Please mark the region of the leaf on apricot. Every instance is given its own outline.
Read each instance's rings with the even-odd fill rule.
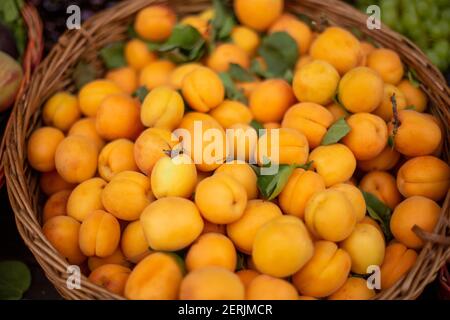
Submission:
[[[225,91],[227,99],[232,100],[239,101],[245,104],[249,103],[248,102],[248,101],[242,90],[236,87],[236,86],[230,74],[225,72],[223,72],[218,74],[225,88]]]
[[[233,11],[221,0],[213,0],[214,17],[211,22],[212,28],[210,32],[210,40],[213,50],[215,42],[228,40],[229,37],[233,28],[236,24],[236,20],[234,16]]]
[[[132,96],[138,98],[141,103],[142,103],[147,95],[148,95],[149,91],[145,86],[140,86],[132,95]]]
[[[407,77],[410,82],[414,87],[419,88],[420,86],[420,80],[418,78],[416,71],[413,69],[409,68],[407,72]]]
[[[229,67],[228,73],[229,73],[233,80],[241,82],[250,82],[255,81],[255,77],[247,70],[237,64],[231,63]]]
[[[109,69],[113,69],[122,67],[126,66],[126,62],[124,53],[124,49],[125,45],[123,41],[118,41],[120,42],[115,42],[108,45],[101,49],[99,53],[105,65]]]
[[[96,79],[97,75],[97,71],[95,67],[92,65],[81,59],[75,67],[74,71],[72,75],[75,85],[77,89],[81,89],[84,85]]]
[[[337,143],[351,131],[351,129],[344,117],[343,117],[338,120],[329,128],[322,141],[321,145],[325,145],[324,146]]]
[[[365,200],[368,213],[370,217],[378,222],[385,236],[387,242],[392,239],[392,234],[390,228],[390,222],[392,210],[381,201],[377,197],[371,193],[361,190]]]

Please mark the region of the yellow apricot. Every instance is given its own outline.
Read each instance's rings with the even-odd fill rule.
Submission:
[[[412,196],[400,203],[395,209],[391,217],[390,224],[390,228],[395,238],[409,248],[414,249],[419,249],[423,247],[425,243],[413,230],[414,225],[418,227],[422,230],[428,232],[432,232],[438,222],[441,211],[440,206],[432,200],[421,196]]]
[[[246,300],[297,300],[298,296],[297,290],[292,284],[285,280],[273,277],[266,275],[257,275],[251,282],[248,286],[246,292]]]
[[[248,200],[256,199],[258,197],[257,176],[253,169],[250,166],[250,165],[240,160],[236,160],[229,162],[227,162],[220,166],[215,172],[215,174],[222,173],[227,174],[239,182],[243,185],[246,191]]]
[[[367,59],[368,55],[374,51],[375,49],[374,45],[366,41],[362,41],[360,42],[362,54],[362,58],[360,61],[359,66],[367,66]]]
[[[345,108],[338,103],[334,102],[324,107],[332,114],[334,118],[334,119],[333,123],[342,118],[347,118],[348,114],[349,115]]]
[[[351,70],[344,75],[339,83],[338,92],[338,99],[347,110],[353,113],[360,112],[371,112],[378,108],[383,99],[384,93],[384,84],[382,78],[374,71],[365,67],[358,67]]]
[[[243,26],[235,26],[232,30],[231,35],[231,39],[234,44],[239,47],[246,52],[249,57],[254,56],[258,48],[260,43],[260,39],[258,33],[251,29],[247,27]]]
[[[341,248],[343,249],[350,255],[352,263],[351,269],[354,273],[363,274],[368,273],[369,266],[381,266],[384,258],[385,250],[385,242],[383,236],[376,227],[366,223],[358,223],[354,229],[351,235],[340,244]]]
[[[306,204],[307,202],[314,193],[325,190],[325,183],[322,177],[317,173],[310,171],[306,171],[303,169],[299,168],[294,170],[282,192],[280,194],[278,198],[279,204],[284,213],[295,216],[303,220]]]
[[[335,184],[345,182],[351,178],[356,168],[356,161],[355,157],[349,148],[342,144],[332,144],[334,145],[323,146],[319,146],[310,153],[308,161],[313,161],[312,166],[317,173],[322,176],[327,187],[331,186]]]
[[[126,284],[124,294],[127,299],[140,300],[173,300],[177,298],[181,282],[183,278],[182,271],[174,256],[164,253],[157,252],[151,254],[139,262],[130,274]]]
[[[251,112],[249,108],[245,105],[239,101],[225,100],[218,107],[213,109],[209,114],[220,123],[221,126],[226,129],[236,124],[247,124],[251,122],[253,117]]]
[[[138,75],[135,69],[131,67],[124,67],[111,70],[106,74],[106,79],[112,81],[118,85],[125,93],[131,94],[135,92],[138,88]]]
[[[98,161],[98,168],[99,174],[104,180],[109,181],[118,173],[124,171],[138,171],[138,168],[134,159],[134,143],[129,140],[125,139],[119,139],[113,141],[109,143],[104,147],[100,153]]]
[[[381,287],[383,290],[387,289],[391,287],[405,275],[406,275],[415,263],[418,255],[414,250],[408,248],[401,243],[394,242],[390,244],[386,247],[385,256],[380,272],[381,276]]]
[[[88,267],[91,272],[100,267],[104,265],[110,264],[117,265],[129,268],[131,266],[130,262],[128,262],[119,247],[112,254],[106,257],[102,257],[92,256],[88,258]]]
[[[395,85],[399,83],[403,77],[404,73],[403,65],[399,56],[395,51],[389,49],[381,48],[372,51],[367,57],[367,66],[372,69],[378,72],[382,77],[384,82]]]
[[[292,281],[301,294],[317,298],[328,296],[340,288],[345,282],[351,269],[351,259],[347,252],[339,248],[335,243],[327,241],[317,241],[314,246],[314,254],[302,269],[292,276]]]
[[[259,229],[265,224],[273,219],[282,215],[281,211],[275,203],[257,199],[257,200],[249,200],[243,214],[240,219],[227,225],[227,234],[239,250],[247,254],[251,254],[255,237]]]
[[[139,78],[139,82],[141,86],[145,86],[149,91],[157,87],[161,86],[168,85],[171,73],[172,73],[176,66],[171,62],[167,60],[156,60],[158,61],[151,62],[147,65],[141,70]]]
[[[387,172],[381,171],[371,171],[364,176],[360,182],[360,187],[363,191],[368,192],[374,195],[381,201],[393,210],[400,202],[402,197],[397,187],[396,180],[392,175]]]
[[[225,90],[221,80],[217,74],[209,68],[204,67],[200,67],[195,69],[184,77],[182,88],[182,93],[190,107],[199,112],[207,112],[217,107],[223,102],[225,95]]]
[[[216,72],[225,72],[229,70],[231,64],[236,64],[240,66],[245,69],[250,68],[250,61],[249,57],[245,51],[237,45],[230,43],[225,43],[218,46],[212,51],[207,60],[207,66]]]
[[[389,84],[384,84],[384,92],[382,101],[378,108],[372,112],[382,118],[386,121],[390,121],[393,116],[393,105],[391,99],[392,96],[395,95],[397,110],[402,110],[407,107],[407,103],[406,98],[402,92],[398,88],[393,85]]]
[[[328,297],[329,300],[369,300],[373,298],[376,294],[374,289],[368,288],[367,280],[361,278],[355,277],[349,277],[346,281],[343,286],[338,289],[338,290]]]
[[[346,239],[352,232],[356,223],[356,214],[352,203],[345,193],[335,189],[329,189],[315,193],[307,202],[305,210],[305,222],[310,232],[317,238],[337,242]]]
[[[121,241],[121,248],[126,259],[133,263],[137,263],[143,259],[151,253],[149,249],[147,241],[145,237],[144,230],[140,221],[141,220],[137,220],[128,224],[123,231]]]
[[[65,190],[72,190],[75,186],[74,184],[66,182],[56,171],[53,171],[42,173],[40,177],[39,184],[40,189],[45,195],[50,196],[58,192]]]
[[[236,82],[235,84],[238,90],[241,90],[246,98],[249,99],[252,93],[256,88],[259,85],[260,81],[258,80],[253,80],[255,81],[247,82]]]
[[[140,218],[141,223],[143,227],[145,236],[149,245],[153,250],[176,251],[185,248],[195,241],[202,231],[203,227],[203,221],[199,212],[194,203],[186,199],[177,197],[165,197],[157,200],[150,204],[143,212]]]
[[[66,210],[67,201],[71,193],[71,190],[63,190],[53,194],[49,197],[45,203],[43,210],[43,222],[45,223],[50,219],[56,216],[63,216],[67,214],[67,208]]]
[[[387,145],[382,152],[375,157],[369,160],[358,161],[358,166],[361,170],[366,171],[387,171],[395,167],[398,162],[400,158],[400,153],[394,149]]]
[[[92,212],[96,210],[103,209],[103,206],[101,200],[101,194],[103,190],[107,183],[103,179],[99,178],[91,178],[79,184],[71,193],[68,199],[67,204],[67,214],[72,217],[81,222]]]
[[[357,160],[369,160],[374,158],[382,152],[387,145],[388,137],[388,129],[384,120],[378,116],[368,113],[357,113],[352,115],[347,119],[347,123],[351,129],[349,133],[344,137],[342,141],[353,153]]]
[[[341,191],[345,195],[352,205],[356,216],[356,222],[360,222],[365,216],[366,212],[366,205],[364,197],[361,191],[356,186],[346,183],[340,183],[330,187],[331,190],[336,190]]]
[[[151,41],[160,42],[166,40],[171,34],[174,27],[176,23],[176,14],[168,7],[161,5],[153,5],[145,8],[139,11],[137,15],[134,23],[134,27],[139,36],[147,40]]]
[[[297,72],[298,71],[304,66],[314,61],[314,60],[310,55],[304,54],[306,55],[301,55],[298,59],[295,66],[294,70]]]
[[[258,270],[262,273],[276,277],[286,277],[295,273],[303,267],[313,255],[314,250],[312,241],[305,226],[301,220],[296,217],[290,216],[282,216],[273,219],[261,227],[256,234],[253,245],[252,254],[253,260]]]
[[[180,65],[175,69],[174,69],[170,76],[169,82],[170,86],[177,90],[181,89],[185,77],[191,72],[199,67],[203,66],[202,65],[198,63],[187,63],[185,64]]]
[[[80,110],[78,106],[78,98],[67,92],[58,92],[49,99],[44,106],[43,111],[43,118],[44,124],[52,126],[65,132],[80,118]]]
[[[284,0],[234,0],[234,10],[241,24],[245,26],[249,27],[257,31],[264,31],[268,29],[281,15],[283,11],[284,5]]]
[[[123,266],[112,264],[107,264],[98,268],[92,272],[89,276],[89,280],[93,283],[98,285],[115,294],[123,295],[125,286],[131,271],[129,268]]]
[[[336,68],[337,71],[342,75],[349,71],[351,69],[357,66],[361,58],[362,54],[360,43],[356,37],[348,31],[339,27],[328,27],[324,32],[319,35],[311,45],[310,54],[314,59],[327,61]]]
[[[312,34],[311,30],[308,25],[297,18],[294,15],[285,13],[278,18],[269,29],[269,33],[282,32],[286,32],[296,41],[298,49],[299,54],[306,54],[309,50],[312,39]]]
[[[110,80],[100,79],[88,83],[81,88],[78,95],[79,102],[79,106],[81,111],[85,116],[92,117],[96,116],[98,109],[105,98],[111,95],[120,94],[124,92],[117,84]]]
[[[98,154],[97,147],[93,142],[82,136],[74,135],[66,138],[60,142],[55,154],[55,165],[56,169],[63,179],[72,183],[79,183],[91,178],[95,175],[97,168],[97,164]]]
[[[281,124],[276,122],[270,122],[263,124],[264,129],[269,129],[267,130],[273,129],[277,129],[281,128]]]
[[[43,127],[34,131],[31,135],[28,141],[27,150],[28,161],[33,168],[41,172],[52,172],[55,168],[55,155],[59,145],[64,139],[64,135],[61,130],[55,128],[49,127]]]
[[[127,64],[134,69],[138,71],[142,69],[149,64],[157,60],[157,56],[152,52],[148,48],[146,44],[142,41],[138,39],[132,39],[125,44],[124,53]]]
[[[316,103],[304,102],[295,105],[288,109],[284,116],[282,123],[282,128],[289,128],[298,130],[306,136],[310,147],[312,149],[319,146],[328,129],[332,124],[334,119],[332,114],[324,107]]]
[[[96,128],[96,118],[82,118],[73,124],[68,133],[68,136],[72,136],[77,135],[82,136],[86,138],[96,145],[97,149],[100,151],[106,143],[101,136],[97,133]]]
[[[250,269],[244,269],[237,271],[236,274],[239,277],[245,288],[247,291],[247,289],[252,281],[258,276],[260,275],[258,272]]]
[[[141,122],[147,127],[152,127],[166,129],[172,131],[180,124],[184,114],[184,103],[180,94],[176,91],[168,87],[157,87],[148,94],[142,104],[140,114]]]
[[[417,87],[408,80],[404,79],[398,84],[397,88],[402,92],[405,97],[408,106],[413,106],[415,111],[422,112],[426,110],[428,102],[428,98],[424,91],[419,87]]]
[[[250,125],[246,124],[233,124],[226,133],[227,137],[227,151],[228,159],[233,159],[245,161],[254,161],[254,156],[258,141],[258,133],[255,128]]]

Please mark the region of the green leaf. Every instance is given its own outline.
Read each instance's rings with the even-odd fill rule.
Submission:
[[[219,73],[219,76],[225,88],[226,94],[227,99],[232,100],[239,101],[245,104],[249,103],[248,102],[248,101],[244,94],[242,90],[238,89],[235,85],[232,78],[229,73],[221,72],[223,73]]]
[[[21,299],[24,292],[27,291],[30,286],[31,282],[31,274],[29,269],[23,262],[17,261],[2,261],[0,264],[0,299],[5,300],[17,300]]]
[[[234,17],[233,12],[230,8],[226,6],[222,0],[213,0],[214,17],[211,23],[212,24],[211,37],[211,42],[214,43],[218,41],[223,41],[228,39],[234,26],[236,25],[236,21]]]
[[[333,124],[328,130],[322,141],[321,145],[328,145],[337,143],[351,131],[351,129],[347,123],[344,117],[342,117]]]
[[[392,210],[381,201],[374,195],[370,193],[361,190],[365,200],[367,209],[369,216],[378,222],[385,236],[387,242],[392,239],[392,234],[390,228],[390,222]]]
[[[132,95],[132,96],[138,98],[141,103],[142,103],[149,92],[149,90],[144,86],[140,86]]]
[[[1,3],[0,11],[2,14],[2,20],[6,23],[10,23],[20,18],[20,8],[18,7],[18,3],[14,0],[2,0],[2,5]]]
[[[121,41],[115,42],[108,45],[100,50],[100,55],[105,65],[109,69],[113,69],[122,67],[126,66],[126,62],[124,52],[124,48],[125,44]]]
[[[266,70],[264,70],[259,60],[253,59],[250,67],[251,72],[261,77],[266,79],[275,77],[275,76]]]
[[[229,73],[233,80],[241,82],[251,82],[255,80],[255,78],[250,72],[239,65],[237,64],[231,63],[229,66],[228,74]]]
[[[84,85],[96,79],[97,75],[97,72],[94,66],[90,64],[83,60],[81,60],[76,66],[72,75],[75,85],[77,89],[81,89]]]
[[[408,79],[413,86],[417,88],[421,87],[420,86],[420,82],[417,75],[416,71],[413,69],[409,68],[407,72],[407,75]]]
[[[288,181],[290,176],[296,168],[302,168],[308,170],[312,164],[312,162],[302,165],[295,164],[287,165],[280,165],[277,173],[273,175],[258,175],[257,184],[262,196],[269,201],[274,199],[281,193]]]
[[[264,130],[265,129],[263,125],[264,124],[262,124],[256,120],[252,120],[250,123],[250,126],[254,128],[256,131],[258,135],[259,138],[260,136],[260,130]]]
[[[392,134],[388,136],[388,140],[387,143],[390,148],[393,149],[395,148],[395,142],[394,137]]]
[[[276,32],[264,38],[258,52],[264,59],[268,67],[268,72],[276,77],[284,77],[287,71],[294,68],[299,55],[299,50],[295,41],[287,32]]]

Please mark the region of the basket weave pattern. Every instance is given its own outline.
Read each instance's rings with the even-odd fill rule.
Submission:
[[[168,3],[181,15],[199,12],[212,4],[207,0],[173,1],[151,0],[131,0],[122,2],[113,8],[106,10],[87,21],[80,30],[69,31],[64,34],[45,60],[38,68],[30,84],[18,101],[13,111],[13,120],[7,131],[5,140],[7,149],[4,162],[10,200],[14,211],[19,232],[50,280],[63,297],[70,299],[123,299],[88,281],[86,277],[82,277],[81,290],[69,290],[66,285],[68,263],[53,248],[42,233],[40,220],[41,208],[39,204],[40,194],[37,175],[28,164],[26,156],[26,142],[31,133],[40,125],[41,107],[50,96],[61,89],[75,91],[71,75],[77,62],[82,59],[102,67],[96,52],[106,44],[126,38],[128,25],[139,10],[151,4]],[[432,113],[441,119],[444,124],[450,123],[450,92],[442,75],[412,42],[383,26],[381,30],[367,30],[366,25],[366,16],[345,3],[335,0],[285,0],[287,11],[304,14],[312,18],[319,28],[323,24],[339,25],[350,29],[356,28],[383,46],[397,51],[406,64],[415,69],[432,104]],[[427,241],[410,273],[391,288],[377,295],[376,299],[414,299],[423,291],[424,287],[434,279],[440,267],[450,256],[450,193],[444,202],[442,214],[433,234],[420,233]],[[449,160],[449,127],[446,125],[444,136],[444,159]]]

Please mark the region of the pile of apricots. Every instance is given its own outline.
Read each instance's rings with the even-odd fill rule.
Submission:
[[[182,17],[179,22],[172,8],[158,5],[141,9],[133,23],[138,37],[126,42],[124,52],[127,66],[110,70],[101,78],[85,84],[77,93],[57,92],[43,105],[43,126],[32,132],[27,145],[27,155],[30,166],[40,173],[40,189],[47,198],[42,213],[43,233],[57,252],[71,264],[79,265],[90,281],[128,299],[369,299],[400,281],[414,266],[424,242],[412,229],[416,226],[432,233],[439,220],[442,204],[450,185],[450,166],[440,158],[445,138],[441,120],[429,113],[427,95],[407,77],[407,70],[396,52],[360,40],[348,30],[331,26],[318,33],[300,18],[284,12],[283,0],[234,0],[234,11],[239,24],[233,28],[229,41],[219,44],[200,61],[182,64],[163,59],[144,42],[164,42],[177,24],[191,25],[207,38],[214,11],[210,9],[197,15]],[[251,123],[260,123],[270,133],[279,132],[279,164],[311,164],[310,168],[296,168],[277,197],[270,201],[263,199],[258,188],[258,175],[245,158],[223,163],[194,163],[188,151],[178,155],[181,164],[167,153],[180,141],[174,141],[172,131],[181,128],[193,133],[195,121],[201,122],[204,129],[214,128],[223,133],[230,128],[254,128]],[[285,31],[299,46],[299,58],[291,82],[281,78],[259,78],[251,82],[235,82],[248,100],[248,104],[225,98],[226,90],[218,74],[235,64],[248,71],[252,59],[259,59],[258,50],[264,35]],[[392,211],[389,227],[394,239],[388,240],[379,223],[369,215],[363,191],[373,195]],[[351,130],[339,142],[325,145],[321,141],[338,119],[344,119]],[[372,289],[365,281],[370,266],[380,266],[382,288]],[[143,85],[150,91],[142,102],[132,94]],[[395,93],[397,112],[391,99]],[[248,156],[254,146],[248,145]],[[206,139],[201,147],[209,147]]]

